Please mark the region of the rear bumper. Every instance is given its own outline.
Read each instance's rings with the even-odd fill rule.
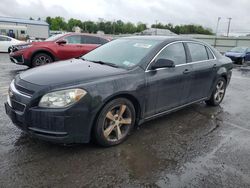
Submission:
[[[5,103],[5,109],[6,113],[17,127],[31,136],[39,139],[56,143],[61,143],[65,144],[74,143],[85,143],[89,142],[90,132],[89,134],[90,129],[88,129],[89,125],[87,119],[88,115],[84,116],[85,115],[77,116],[68,116],[62,111],[56,113],[48,110],[30,109],[25,113],[15,111],[12,107],[10,107],[8,103]]]

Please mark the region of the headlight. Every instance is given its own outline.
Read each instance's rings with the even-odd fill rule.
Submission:
[[[24,45],[16,46],[16,48],[20,50],[23,49],[29,48],[33,45],[30,44],[28,45]]]
[[[63,108],[71,105],[77,102],[88,93],[84,90],[80,89],[70,89],[68,90],[63,90],[49,93],[43,96],[39,103],[39,107],[48,108]]]

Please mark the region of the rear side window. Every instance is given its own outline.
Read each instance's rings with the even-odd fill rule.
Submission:
[[[10,41],[12,40],[6,37],[0,37],[0,41]]]
[[[106,40],[108,39],[99,38],[100,40],[100,44],[104,44],[110,41]]]
[[[186,55],[185,50],[183,44],[184,43],[174,43],[176,44],[172,44],[164,49],[157,57],[156,60],[159,59],[168,59],[174,61],[175,65],[185,64],[186,62]]]
[[[201,61],[208,60],[208,54],[205,46],[200,44],[194,43],[187,43],[187,45],[189,49],[192,60],[192,62]]]
[[[87,44],[100,44],[100,41],[98,37],[90,36],[83,36],[82,39],[83,39],[82,43]]]
[[[207,46],[206,48],[209,59],[214,59],[214,57],[211,51]]]

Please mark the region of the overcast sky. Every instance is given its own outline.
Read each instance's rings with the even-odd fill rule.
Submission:
[[[83,20],[98,20],[98,18],[103,18],[106,20],[116,20],[120,19],[124,21],[130,21],[136,23],[141,21],[149,25],[153,23],[157,20],[165,24],[167,23],[180,24],[199,24],[212,29],[215,30],[218,17],[222,17],[219,28],[219,32],[226,32],[228,22],[227,18],[232,17],[232,23],[231,32],[250,32],[250,4],[249,0],[150,0],[73,0],[0,0],[0,16],[7,16],[25,18],[31,17],[36,18],[40,17],[44,19],[48,16],[61,16],[67,19],[71,18],[71,17]]]

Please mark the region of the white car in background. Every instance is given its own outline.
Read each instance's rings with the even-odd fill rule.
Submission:
[[[1,35],[0,36],[0,52],[10,52],[10,48],[12,45],[16,45],[24,42],[7,36]]]

